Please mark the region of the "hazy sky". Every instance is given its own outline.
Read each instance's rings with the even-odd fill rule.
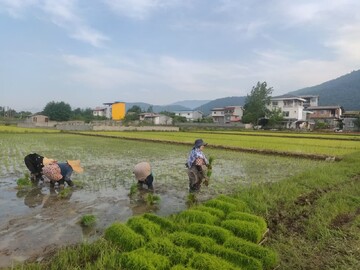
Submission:
[[[258,81],[266,81],[273,90],[274,96],[334,79],[360,68],[360,0],[304,0],[298,1],[284,0],[0,0],[0,106],[8,106],[16,110],[42,110],[49,101],[67,102],[74,109],[100,106],[106,102],[120,101],[131,102],[144,102],[156,105],[164,105],[183,100],[208,100],[231,96],[246,96]]]

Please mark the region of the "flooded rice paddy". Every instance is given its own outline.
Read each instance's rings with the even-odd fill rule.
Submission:
[[[129,217],[147,212],[151,212],[164,216],[179,212],[187,207],[188,183],[185,162],[191,146],[131,141],[118,139],[89,137],[76,135],[60,134],[0,134],[0,152],[2,157],[0,161],[0,268],[10,266],[14,263],[29,260],[38,261],[60,247],[78,243],[82,241],[92,241],[101,236],[105,228],[115,221],[125,222]],[[204,201],[220,194],[229,194],[249,185],[278,181],[316,166],[318,161],[244,153],[232,151],[205,149],[205,154],[214,158],[212,175],[208,187],[203,187],[198,196],[199,201]],[[17,189],[16,181],[28,171],[22,159],[28,154],[34,152],[59,161],[70,159],[80,159],[85,171],[82,175],[74,173],[72,179],[79,185],[72,189],[68,197],[63,199],[58,196],[59,189],[52,190],[46,182],[23,189]],[[130,197],[130,188],[136,182],[132,173],[133,166],[140,161],[149,161],[153,168],[155,194],[160,197],[160,202],[154,206],[148,206],[144,198],[148,190],[141,190]],[[79,221],[85,215],[95,215],[97,222],[92,228],[83,229]]]

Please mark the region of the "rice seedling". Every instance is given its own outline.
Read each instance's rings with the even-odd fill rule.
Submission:
[[[231,220],[236,219],[234,220],[238,220],[249,221],[255,223],[259,226],[260,230],[264,233],[267,229],[267,224],[264,218],[249,213],[239,212],[232,212],[227,215],[226,219]]]
[[[230,248],[243,254],[250,256],[259,260],[262,264],[264,269],[272,269],[279,263],[279,259],[277,254],[274,251],[254,243],[245,240],[240,238],[234,237],[230,237],[225,241],[224,246],[225,247]]]
[[[130,188],[129,196],[131,197],[131,196],[135,195],[138,191],[138,185],[137,183],[133,183]]]
[[[218,226],[203,224],[193,223],[185,227],[185,231],[195,235],[203,236],[212,238],[216,243],[221,244],[225,242],[225,240],[234,235],[228,230]]]
[[[57,195],[58,198],[61,199],[66,199],[70,197],[73,191],[72,188],[67,187],[62,189],[61,189]]]
[[[169,239],[176,245],[188,248],[193,248],[198,252],[205,252],[212,246],[216,244],[215,240],[209,237],[199,236],[183,231],[179,232],[175,232],[169,235],[168,236]]]
[[[197,210],[210,213],[210,214],[219,218],[220,219],[224,219],[226,215],[225,214],[223,210],[211,207],[209,207],[204,205],[200,205],[193,208],[191,209],[196,210]]]
[[[195,223],[210,224],[214,224],[218,221],[218,217],[214,216],[207,212],[201,212],[203,211],[188,209],[190,210],[187,210],[183,211],[175,216],[175,221],[181,224],[187,224],[195,222]]]
[[[131,218],[126,222],[126,225],[132,229],[132,230],[141,235],[147,240],[149,240],[162,234],[161,228],[159,225],[141,216],[135,216]]]
[[[252,242],[257,243],[261,240],[263,233],[260,229],[258,225],[255,223],[246,221],[238,220],[226,220],[221,222],[221,227],[225,228],[233,232],[235,234],[234,235]]]
[[[209,162],[208,167],[207,173],[207,177],[210,178],[212,174],[212,166],[214,159],[214,157],[210,156],[208,162]]]
[[[17,179],[16,184],[17,182],[17,187],[18,189],[22,189],[28,187],[32,185],[32,183],[30,179],[30,177],[28,173],[26,173],[25,172],[24,177]]]
[[[242,253],[225,247],[221,245],[215,245],[210,248],[207,252],[213,255],[215,255],[227,261],[232,263],[237,266],[241,269],[254,270],[263,270],[262,263],[257,259]]]
[[[193,255],[195,251],[191,248],[186,248],[179,246],[177,246],[173,243],[167,238],[155,238],[150,241],[150,242],[146,244],[145,248],[161,255],[168,257],[173,265],[180,264],[186,265],[189,260]]]
[[[218,269],[227,270],[234,270],[239,268],[230,263],[214,255],[213,255],[206,253],[196,253],[190,260],[188,265],[193,268],[201,270],[205,269],[210,270],[220,270]]]
[[[195,193],[189,193],[186,198],[186,203],[188,207],[191,207],[197,204],[198,202],[198,201],[197,197]]]
[[[233,211],[234,211],[238,210],[237,206],[231,203],[216,199],[212,199],[204,203],[203,205],[207,207],[212,207],[216,209],[220,209],[221,210],[227,214]]]
[[[154,253],[144,248],[140,248],[133,251],[121,254],[121,267],[124,269],[137,269],[160,270],[165,270],[169,269],[171,264],[168,258],[164,256]]]
[[[80,220],[80,224],[85,227],[89,227],[94,225],[96,222],[96,217],[93,215],[86,215],[82,216]]]
[[[145,196],[145,200],[147,204],[147,205],[151,206],[159,203],[160,201],[161,200],[159,195],[156,195],[152,193],[147,193]]]
[[[247,205],[243,200],[235,198],[230,196],[224,195],[220,195],[216,197],[216,199],[222,201],[236,205],[237,211],[242,211],[247,212],[249,211],[249,207]]]
[[[119,247],[122,251],[131,251],[141,247],[145,244],[145,240],[143,236],[135,232],[129,227],[124,224],[117,222],[115,222],[106,229],[104,235],[105,239],[113,243]]]
[[[161,217],[157,215],[150,213],[145,213],[143,216],[143,217],[160,226],[162,230],[164,230],[168,232],[173,232],[173,231],[177,230],[177,225],[174,224],[170,219]]]

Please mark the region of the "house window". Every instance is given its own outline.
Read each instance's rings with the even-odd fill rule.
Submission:
[[[274,106],[278,106],[278,101],[273,101],[272,104]]]
[[[287,111],[283,111],[283,116],[285,117],[289,117],[289,112]]]
[[[293,103],[293,101],[291,100],[284,100],[284,106],[289,107],[291,107]]]

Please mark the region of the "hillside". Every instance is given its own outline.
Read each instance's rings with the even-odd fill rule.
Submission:
[[[146,112],[151,105],[153,109],[153,112],[158,113],[164,111],[172,112],[175,111],[190,110],[190,108],[179,105],[154,105],[146,103],[141,102],[129,103],[126,103],[126,110],[128,110],[134,106],[138,106],[142,109],[141,110]]]
[[[179,105],[190,109],[194,109],[203,105],[211,101],[212,100],[186,100],[182,101],[179,101],[171,104],[168,106]]]
[[[319,95],[319,105],[339,105],[343,107],[347,111],[356,110],[360,110],[360,70],[358,70],[342,76],[336,79],[325,82],[319,85],[305,88],[294,91],[288,93],[288,95]]]

